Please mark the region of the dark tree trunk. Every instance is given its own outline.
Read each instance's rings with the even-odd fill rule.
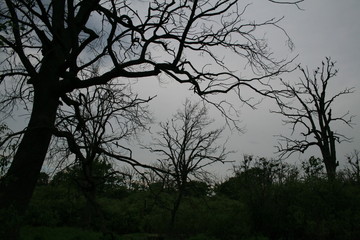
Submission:
[[[171,212],[171,213],[170,230],[172,231],[175,225],[176,217],[176,215],[180,206],[181,201],[183,196],[183,191],[180,191],[177,196],[174,203],[173,208]]]
[[[95,228],[99,230],[104,234],[107,234],[108,232],[105,222],[105,218],[102,210],[101,207],[97,201],[96,196],[96,188],[94,185],[93,187],[86,189],[82,189],[86,202],[87,207],[85,209],[85,223],[86,227],[90,227]]]
[[[174,229],[176,220],[176,216],[178,212],[181,202],[185,193],[186,187],[186,180],[183,180],[178,182],[179,190],[178,188],[178,193],[177,195],[171,211],[170,227],[170,231],[171,233]],[[185,177],[184,179],[186,179]]]
[[[107,228],[105,224],[105,218],[101,207],[97,201],[97,192],[98,184],[94,176],[93,169],[94,162],[95,156],[90,160],[88,159],[81,163],[82,165],[84,181],[79,184],[79,186],[83,193],[87,203],[86,212],[87,210],[87,215],[85,220],[87,227],[95,227],[99,229],[103,234],[108,234]]]
[[[326,169],[327,177],[329,181],[333,181],[336,177],[336,169],[338,165],[336,159],[336,157],[329,155],[326,157],[327,156],[323,156],[327,158],[326,159],[324,158],[325,167]]]
[[[47,77],[40,78],[40,76],[34,84],[34,99],[32,112],[28,126],[19,145],[10,167],[6,175],[2,180],[0,186],[0,210],[7,212],[11,210],[12,216],[6,216],[15,219],[9,228],[5,229],[5,235],[8,235],[3,239],[16,239],[21,225],[21,218],[25,213],[30,201],[49,146],[52,135],[52,131],[56,117],[56,113],[59,101],[55,86],[51,80],[58,80],[51,77],[51,68],[48,66],[47,70],[44,70],[44,74],[39,74]]]
[[[25,210],[31,197],[46,154],[48,149],[52,134],[52,127],[54,123],[57,106],[57,99],[51,99],[51,97],[41,96],[39,97],[35,96],[33,109],[27,129],[19,146],[10,168],[1,186],[1,199],[2,207],[12,205],[16,208],[21,211]],[[42,93],[41,95],[50,95]]]
[[[336,176],[336,169],[338,165],[337,159],[336,156],[335,139],[333,135],[333,132],[329,130],[328,133],[329,131],[328,141],[326,141],[326,145],[321,147],[321,150],[326,170],[328,180],[331,181],[335,180]]]

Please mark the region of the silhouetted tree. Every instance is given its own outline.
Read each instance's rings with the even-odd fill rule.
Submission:
[[[274,112],[283,115],[285,118],[284,123],[291,125],[292,133],[299,129],[301,137],[294,138],[281,135],[278,149],[282,156],[286,155],[290,155],[295,152],[305,152],[310,146],[316,146],[320,149],[327,173],[328,179],[334,179],[338,162],[336,158],[336,147],[334,143],[349,140],[349,138],[333,130],[335,122],[340,122],[350,126],[352,118],[347,111],[344,115],[336,116],[332,113],[332,108],[336,99],[341,96],[349,94],[353,92],[353,88],[346,88],[330,96],[329,88],[330,80],[336,76],[338,71],[334,68],[335,64],[330,58],[326,58],[326,60],[322,62],[322,66],[310,73],[308,69],[299,68],[303,76],[298,82],[292,83],[282,81],[283,86],[285,87],[284,91],[280,91],[277,97],[279,110]]]
[[[55,123],[54,135],[58,138],[52,146],[51,153],[56,155],[60,150],[60,155],[64,155],[68,159],[70,154],[74,154],[82,165],[86,165],[81,156],[86,156],[90,158],[90,162],[101,155],[124,157],[123,161],[126,161],[131,164],[136,164],[135,160],[131,158],[131,149],[126,148],[126,142],[132,139],[139,132],[147,130],[147,124],[151,122],[151,117],[146,104],[153,98],[142,99],[132,92],[130,86],[122,86],[109,84],[103,87],[97,86],[81,91],[76,91],[64,99],[68,105],[59,109],[57,119]],[[66,147],[62,143],[59,139],[66,139]],[[52,158],[58,158],[58,156],[52,156]]]
[[[320,178],[324,176],[324,168],[323,161],[319,158],[317,158],[313,156],[312,156],[306,161],[302,162],[302,170],[304,171],[305,175],[305,179],[309,179]]]
[[[69,107],[64,108],[60,107],[55,125],[54,135],[62,139],[66,140],[66,144],[61,144],[61,141],[56,141],[52,146],[52,151],[56,155],[51,157],[57,159],[59,155],[66,155],[60,157],[66,159],[73,158],[80,169],[77,179],[74,179],[84,195],[88,205],[88,224],[93,224],[93,219],[97,219],[96,222],[100,226],[102,231],[106,232],[103,219],[102,212],[96,200],[96,196],[100,186],[116,175],[116,171],[109,171],[105,174],[98,170],[111,164],[106,161],[109,155],[116,156],[116,159],[122,161],[135,165],[138,163],[132,158],[130,149],[124,147],[124,143],[132,138],[137,132],[146,130],[146,124],[151,121],[150,115],[145,105],[152,99],[142,99],[131,92],[129,86],[118,86],[109,84],[104,87],[99,86],[90,88],[83,91],[75,91],[64,99]]]
[[[61,99],[65,104],[68,94],[77,89],[83,89],[91,86],[106,84],[113,80],[120,81],[124,78],[137,78],[157,76],[163,73],[181,83],[187,83],[198,94],[204,98],[209,94],[224,93],[234,91],[242,101],[246,101],[239,90],[246,86],[259,93],[266,94],[267,90],[262,89],[263,80],[268,83],[267,79],[278,75],[286,70],[287,60],[275,60],[265,40],[257,37],[256,33],[257,27],[272,27],[283,33],[283,29],[278,24],[280,20],[275,18],[261,22],[243,21],[247,6],[241,6],[237,0],[151,1],[145,9],[141,1],[87,0],[46,1],[42,0],[5,0],[0,3],[0,20],[2,27],[0,34],[2,53],[0,75],[1,83],[4,87],[2,92],[1,109],[11,114],[13,107],[23,103],[31,112],[30,119],[6,176],[2,180],[0,190],[0,208],[12,207],[21,215],[27,207],[35,186],[53,134],[57,111]],[[240,62],[254,71],[240,74],[238,65],[233,70],[226,64],[230,62]],[[197,53],[202,61],[193,61],[189,58]],[[294,1],[284,2],[288,4],[298,4],[302,0]],[[100,70],[98,75],[91,74]],[[256,82],[260,85],[251,85]],[[221,109],[222,105],[216,105]]]
[[[360,184],[360,151],[358,150],[354,150],[352,154],[347,155],[348,164],[350,165],[346,170],[346,171],[348,175],[349,179],[357,183],[358,184]]]
[[[183,110],[179,110],[170,121],[160,124],[161,129],[151,146],[145,147],[151,152],[159,154],[162,158],[158,159],[162,167],[170,176],[170,181],[174,181],[174,185],[177,191],[177,195],[171,213],[171,226],[174,225],[176,215],[183,197],[188,188],[191,178],[200,179],[206,175],[205,167],[218,162],[224,163],[226,157],[228,153],[225,148],[225,146],[217,145],[222,132],[224,128],[211,129],[211,125],[214,121],[209,118],[208,109],[200,103],[193,104],[187,99]]]

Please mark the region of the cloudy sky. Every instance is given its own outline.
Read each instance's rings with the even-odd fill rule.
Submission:
[[[338,160],[344,162],[344,156],[356,149],[360,150],[360,48],[360,0],[346,0],[342,1],[334,0],[306,0],[300,4],[301,11],[294,6],[271,4],[266,1],[257,0],[249,7],[247,16],[252,16],[256,19],[262,19],[274,17],[285,17],[281,24],[290,36],[295,45],[295,49],[291,52],[287,49],[283,37],[277,42],[269,32],[269,37],[272,41],[272,49],[277,55],[290,57],[298,55],[296,62],[313,69],[321,65],[321,61],[326,57],[331,57],[336,63],[339,73],[331,82],[330,90],[335,92],[347,87],[355,87],[355,93],[339,98],[337,103],[334,107],[333,112],[343,114],[349,110],[352,115],[356,115],[353,128],[343,125],[334,126],[334,131],[353,138],[351,143],[343,143],[337,146]],[[282,126],[281,117],[273,114],[268,111],[275,108],[271,101],[264,99],[257,109],[253,110],[245,106],[241,108],[240,119],[246,130],[243,134],[234,133],[230,135],[228,148],[238,152],[231,156],[231,160],[239,160],[243,154],[251,154],[270,158],[275,156],[277,139],[274,135],[289,133],[289,126]],[[170,80],[159,85],[158,81],[141,81],[138,86],[142,94],[155,95],[159,96],[151,104],[151,109],[156,117],[155,121],[162,121],[168,119],[184,101],[187,96],[196,102],[197,98],[187,91],[188,86],[184,86]],[[304,155],[295,154],[288,160],[298,163],[312,155],[320,156],[316,148],[312,148]],[[281,76],[286,80],[295,81],[301,76],[299,72],[293,74]],[[216,167],[215,172],[222,174],[232,165]],[[213,111],[212,116],[216,118],[219,125],[223,123],[217,112]],[[142,159],[150,156],[139,151],[136,156]]]
[[[356,149],[360,150],[360,46],[360,0],[306,0],[299,5],[302,10],[293,5],[273,4],[266,0],[242,0],[240,4],[247,2],[251,3],[244,16],[250,20],[265,20],[274,17],[278,18],[285,17],[280,24],[287,32],[295,44],[295,49],[291,52],[287,47],[283,36],[279,39],[276,32],[267,31],[266,36],[270,40],[270,47],[276,56],[291,58],[297,56],[295,62],[313,69],[320,65],[322,60],[326,57],[330,57],[335,61],[339,72],[336,78],[332,79],[330,89],[333,93],[347,87],[355,87],[355,93],[339,99],[333,109],[333,113],[343,114],[348,111],[355,116],[353,129],[341,124],[334,126],[334,130],[354,139],[351,143],[344,143],[337,145],[337,152],[338,160],[344,162],[344,156]],[[281,116],[270,113],[270,109],[275,109],[274,104],[268,99],[264,99],[255,111],[245,106],[241,107],[241,125],[246,131],[242,133],[227,130],[228,148],[237,152],[230,156],[229,160],[240,160],[243,154],[250,154],[269,158],[276,157],[277,138],[274,136],[280,134],[289,135],[289,126],[282,126]],[[156,79],[140,79],[134,88],[144,97],[158,95],[149,105],[155,117],[155,122],[151,131],[156,132],[157,122],[169,119],[184,102],[186,98],[196,101],[200,99],[188,91],[189,86],[179,84],[170,79],[162,78],[162,84]],[[289,161],[298,163],[312,155],[321,157],[315,147],[303,155],[296,154],[291,157]],[[143,162],[152,162],[156,161],[156,156],[150,155],[146,151],[136,150],[133,156]],[[223,166],[217,166],[213,169],[216,174],[225,175],[227,169],[231,169],[231,164]],[[224,120],[217,111],[212,109],[211,116],[216,119],[217,126],[224,125]],[[299,71],[292,74],[281,76],[287,81],[296,81],[300,75]],[[139,0],[133,4],[148,6],[147,0]],[[151,138],[151,133],[143,136],[144,143]],[[22,125],[14,120],[10,125]],[[232,101],[231,96],[224,96],[227,100]],[[136,149],[137,143],[133,143],[133,148]],[[240,106],[242,103],[232,102]]]

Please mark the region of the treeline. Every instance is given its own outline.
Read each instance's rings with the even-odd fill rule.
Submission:
[[[188,182],[176,215],[175,222],[171,224],[172,211],[177,197],[178,190],[173,183],[158,177],[154,173],[140,174],[132,170],[114,172],[110,165],[104,161],[97,161],[95,169],[96,198],[88,198],[89,186],[82,185],[81,168],[71,167],[57,173],[51,180],[47,174],[42,173],[26,216],[27,226],[47,226],[52,227],[69,226],[116,234],[147,233],[171,237],[170,239],[296,239],[357,239],[360,235],[360,184],[356,164],[360,164],[349,157],[349,166],[338,173],[335,182],[326,179],[321,160],[313,157],[298,167],[277,160],[245,156],[239,165],[234,165],[232,176],[225,180],[214,184],[196,181]]]

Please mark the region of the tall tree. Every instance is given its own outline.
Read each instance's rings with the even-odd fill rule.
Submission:
[[[175,218],[183,197],[188,188],[191,178],[200,178],[206,174],[205,167],[213,164],[217,162],[223,163],[228,153],[223,145],[216,145],[224,128],[212,129],[213,120],[209,119],[208,109],[199,103],[193,104],[188,100],[184,103],[184,109],[177,112],[170,121],[160,124],[161,129],[151,146],[145,147],[152,152],[159,154],[160,157],[159,162],[163,169],[166,169],[171,181],[174,181],[177,194],[174,204],[171,211],[171,227],[175,222]]]
[[[286,70],[287,61],[274,59],[265,39],[257,38],[257,28],[270,27],[284,33],[279,24],[280,19],[270,19],[262,22],[244,21],[244,13],[248,6],[243,6],[236,0],[152,1],[145,9],[143,3],[134,1],[98,0],[5,0],[0,3],[0,21],[2,25],[0,38],[3,55],[1,61],[0,78],[3,89],[0,109],[8,112],[20,102],[29,107],[31,114],[27,127],[6,176],[1,183],[0,194],[0,204],[3,208],[11,205],[20,213],[26,210],[47,152],[54,129],[56,114],[61,99],[66,103],[65,98],[72,91],[96,85],[106,84],[113,79],[134,78],[157,76],[163,73],[181,83],[187,83],[198,94],[204,98],[208,95],[233,91],[243,100],[240,89],[248,87],[259,93],[267,93],[257,85],[253,87],[252,82],[261,83],[271,77],[277,76]],[[239,73],[240,66],[230,69],[229,61],[247,65],[253,72]],[[302,0],[284,2],[288,4],[299,4]],[[201,57],[201,61],[191,61],[194,55]],[[100,70],[98,75],[91,74],[95,68]],[[268,0],[275,3],[280,2]]]
[[[302,138],[282,136],[280,136],[280,144],[277,148],[282,155],[290,155],[295,152],[305,152],[309,147],[316,146],[320,149],[327,173],[328,179],[334,179],[338,162],[336,156],[336,141],[340,142],[345,140],[349,140],[349,138],[333,130],[335,122],[342,122],[351,127],[351,122],[352,116],[349,116],[349,112],[339,116],[334,116],[332,110],[335,100],[342,96],[353,92],[353,88],[347,88],[330,95],[329,85],[330,81],[337,75],[338,71],[335,67],[335,63],[330,58],[326,58],[317,69],[310,73],[308,69],[299,68],[303,76],[297,83],[281,82],[285,88],[284,91],[280,91],[277,97],[279,110],[274,112],[283,115],[285,118],[284,123],[290,125],[293,133],[298,129]]]

